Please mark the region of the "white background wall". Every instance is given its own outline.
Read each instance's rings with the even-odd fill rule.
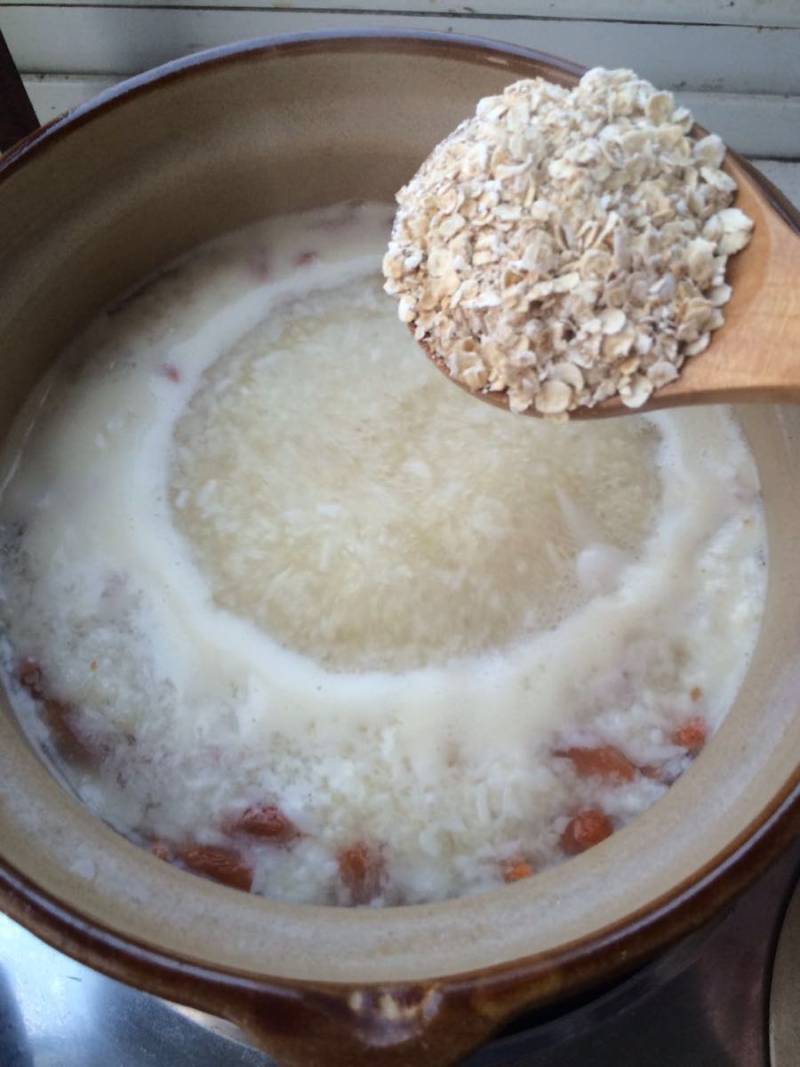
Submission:
[[[468,0],[249,0],[28,0],[17,2],[0,1],[0,23],[42,121],[77,104],[113,82],[183,54],[246,37],[331,28],[400,27],[467,33],[514,42],[557,53],[588,65],[630,66],[662,87],[673,89],[703,123],[721,133],[731,146],[757,158],[800,161],[800,0]],[[768,167],[794,184],[800,168]]]

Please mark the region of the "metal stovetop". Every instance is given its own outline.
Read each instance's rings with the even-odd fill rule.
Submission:
[[[800,890],[784,924],[789,898],[800,874],[800,847],[795,847],[712,929],[693,941],[680,958],[680,973],[656,983],[646,971],[571,1012],[495,1040],[467,1060],[469,1067],[655,1067],[796,1067],[800,1062],[798,1027],[800,1015]],[[245,1045],[241,1034],[225,1022],[168,1003],[104,977],[43,944],[11,920],[0,916],[0,1066],[5,1067],[269,1067],[272,1061]],[[779,943],[777,977],[772,981],[776,947]]]

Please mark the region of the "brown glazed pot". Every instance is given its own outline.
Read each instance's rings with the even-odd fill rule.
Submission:
[[[798,829],[800,722],[800,414],[794,409],[753,406],[740,414],[760,467],[768,519],[771,562],[768,604],[761,639],[740,697],[712,744],[659,804],[605,843],[564,865],[498,891],[446,903],[382,910],[291,906],[238,893],[173,869],[125,841],[67,795],[29,749],[9,713],[0,715],[0,898],[8,913],[50,943],[111,976],[237,1022],[283,1065],[445,1065],[456,1061],[517,1014],[562,1000],[625,975],[707,921],[755,877]],[[568,63],[512,47],[436,35],[325,35],[243,43],[180,61],[134,79],[28,137],[0,163],[0,428],[5,432],[33,384],[68,341],[99,309],[147,274],[193,245],[264,215],[360,197],[389,199],[438,140],[473,109],[476,100],[519,77],[541,74],[569,85],[581,71]],[[764,180],[791,226],[799,218]]]

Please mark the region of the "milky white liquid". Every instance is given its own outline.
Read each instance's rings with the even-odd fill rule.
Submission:
[[[287,899],[346,903],[335,856],[355,841],[383,848],[389,874],[378,904],[438,899],[499,884],[503,859],[523,854],[537,869],[562,858],[559,837],[576,807],[600,804],[618,826],[659,798],[667,786],[644,776],[615,787],[582,778],[551,750],[565,744],[615,744],[637,765],[685,766],[686,756],[670,739],[675,727],[698,710],[714,728],[735,698],[757,637],[765,589],[765,535],[755,467],[733,418],[720,408],[565,427],[511,417],[463,394],[427,363],[398,321],[376,278],[390,216],[385,205],[346,206],[257,225],[203,248],[92,325],[43,384],[20,417],[0,470],[0,612],[9,675],[22,656],[41,662],[51,694],[80,710],[86,729],[116,741],[99,772],[64,768],[76,790],[99,814],[136,838],[225,845],[224,822],[254,803],[277,803],[305,834],[288,848],[247,843],[256,891]],[[36,702],[17,690],[18,712],[39,733]]]

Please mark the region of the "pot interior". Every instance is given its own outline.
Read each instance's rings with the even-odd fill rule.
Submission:
[[[539,69],[532,60],[504,52],[438,41],[368,38],[254,48],[154,80],[71,123],[68,136],[56,130],[0,183],[4,252],[0,269],[0,334],[3,338],[0,433],[5,433],[27,393],[65,344],[101,307],[185,249],[259,217],[357,198],[390,200],[435,142],[473,109],[475,100]],[[25,743],[6,705],[0,720],[0,834],[6,860],[33,883],[92,921],[168,954],[256,975],[322,981],[399,981],[466,972],[561,948],[649,909],[731,845],[797,774],[800,610],[798,551],[800,516],[799,413],[789,408],[753,407],[740,413],[761,473],[769,530],[770,576],[768,602],[760,642],[740,697],[713,743],[661,802],[613,838],[564,866],[496,892],[429,906],[357,911],[275,903],[213,885],[163,864],[115,834],[65,793]]]

